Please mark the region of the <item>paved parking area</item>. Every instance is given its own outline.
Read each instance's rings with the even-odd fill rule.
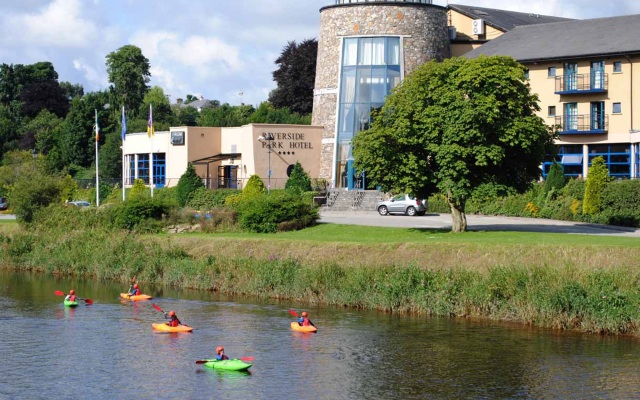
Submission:
[[[573,234],[604,235],[635,237],[640,238],[640,229],[627,228],[603,225],[541,219],[493,216],[467,215],[468,231],[485,231],[489,230],[500,231],[541,232],[549,232]],[[325,223],[351,224],[369,226],[441,229],[451,229],[452,222],[450,214],[429,214],[413,217],[398,215],[381,216],[375,211],[341,212],[321,210],[320,222]]]

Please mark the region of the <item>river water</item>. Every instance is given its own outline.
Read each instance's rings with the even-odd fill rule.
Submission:
[[[335,308],[310,308],[310,317],[319,328],[317,335],[291,332],[289,325],[294,318],[286,311],[290,308],[302,312],[303,305],[242,298],[225,298],[209,293],[142,286],[142,291],[155,297],[151,302],[120,302],[117,295],[128,288],[111,283],[70,280],[39,275],[0,271],[0,399],[149,399],[154,398],[279,399],[290,398],[311,399],[640,399],[640,343],[638,339],[562,333],[513,325],[463,320],[386,314]],[[230,357],[255,357],[250,373],[222,372],[194,364],[196,360],[212,357],[216,346],[222,344]],[[152,332],[151,323],[163,321],[163,315],[152,307],[152,302],[166,311],[175,310],[182,322],[195,327],[194,333],[168,334]],[[79,296],[92,299],[95,303],[68,310],[54,291],[67,291],[73,287]]]

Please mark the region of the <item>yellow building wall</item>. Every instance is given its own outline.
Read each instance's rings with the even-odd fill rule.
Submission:
[[[477,35],[473,34],[472,29],[473,25],[472,24],[474,19],[450,9],[448,12],[449,26],[453,26],[456,27],[457,35],[456,40],[491,40],[503,34],[504,32],[488,25],[484,23],[484,35]]]

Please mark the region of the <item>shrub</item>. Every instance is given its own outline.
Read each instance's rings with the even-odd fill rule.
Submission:
[[[311,181],[308,175],[304,170],[299,162],[296,162],[287,181],[285,185],[285,190],[295,193],[309,192],[312,191]]]
[[[450,207],[444,195],[440,193],[436,193],[429,196],[428,201],[428,211],[435,213],[451,213]]]
[[[32,221],[37,211],[54,203],[62,203],[62,197],[63,193],[61,181],[58,177],[47,176],[37,173],[28,176],[27,175],[20,177],[10,189],[10,193],[11,207],[18,220],[28,223]]]
[[[244,229],[252,232],[265,233],[275,232],[281,229],[300,229],[312,225],[320,218],[316,207],[302,197],[285,191],[276,191],[268,195],[257,195],[243,198],[238,208],[238,217],[240,226]]]
[[[222,189],[212,190],[202,187],[193,192],[192,196],[187,205],[191,208],[197,210],[213,210],[214,208],[224,206],[228,197],[242,193],[235,189]]]
[[[150,198],[150,189],[146,187],[145,182],[141,179],[136,179],[133,186],[129,192],[127,199],[130,200],[136,200],[141,199]]]
[[[132,198],[124,202],[115,205],[108,209],[112,216],[114,226],[118,228],[139,231],[155,231],[159,230],[161,226],[160,222],[164,216],[168,215],[170,211],[170,206],[160,200],[152,199]]]
[[[602,193],[605,186],[609,179],[608,172],[604,159],[600,156],[593,159],[588,174],[583,205],[583,213],[589,215],[597,214],[602,208]]]
[[[254,174],[249,179],[243,190],[242,195],[245,196],[249,196],[262,194],[267,190],[262,180],[259,176]]]
[[[200,177],[196,173],[194,166],[190,163],[187,168],[185,172],[180,178],[175,190],[176,198],[178,202],[179,206],[184,207],[188,202],[194,192],[199,188],[204,187],[204,185]]]
[[[578,178],[573,178],[575,179],[570,179],[564,187],[561,192],[563,196],[571,197],[579,201],[583,201],[584,198],[586,182],[582,179]]]
[[[554,161],[551,166],[544,185],[544,192],[548,193],[554,190],[558,193],[565,185],[566,180],[564,175],[562,166],[558,163]]]

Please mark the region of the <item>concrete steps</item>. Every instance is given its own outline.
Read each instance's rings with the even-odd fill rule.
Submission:
[[[374,210],[377,202],[382,199],[382,194],[377,190],[353,190],[349,191],[345,189],[331,189],[328,195],[327,203],[324,207],[328,210],[335,211],[369,211]]]

